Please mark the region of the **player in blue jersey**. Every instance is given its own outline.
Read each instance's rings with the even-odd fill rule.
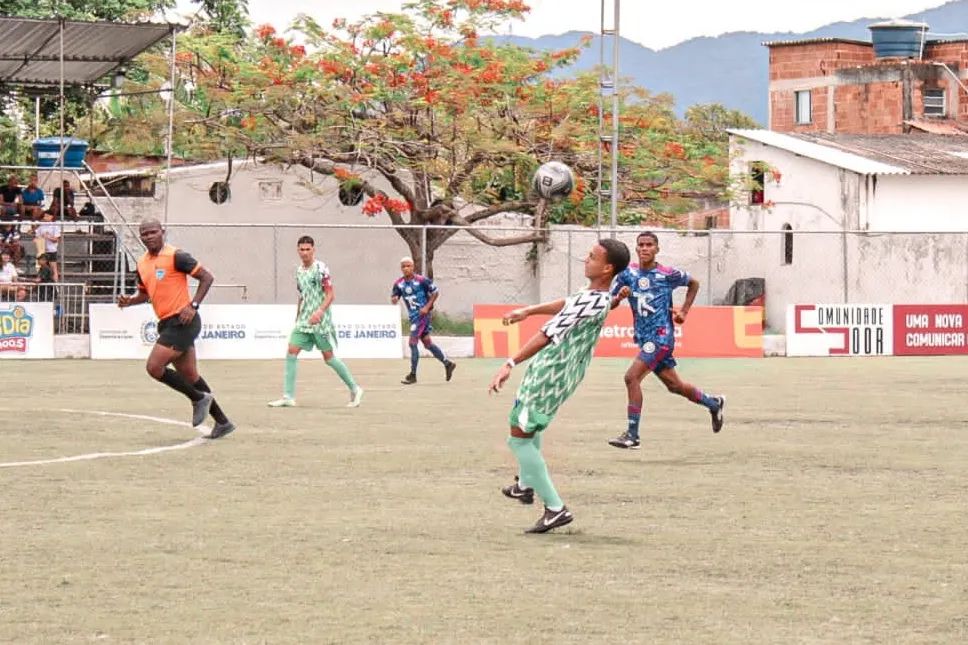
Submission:
[[[608,443],[614,447],[626,449],[636,449],[640,447],[639,430],[643,398],[641,383],[649,372],[654,373],[670,391],[707,408],[711,414],[713,432],[718,433],[723,425],[724,396],[709,396],[696,387],[681,380],[675,369],[674,348],[674,324],[683,324],[699,290],[699,282],[684,271],[658,264],[656,258],[659,251],[658,237],[653,233],[645,231],[638,236],[636,245],[639,264],[630,266],[617,277],[613,285],[613,308],[627,297],[633,313],[634,327],[634,339],[640,351],[624,376],[628,396],[627,431]],[[677,311],[673,308],[672,291],[685,286],[687,290],[682,307]]]
[[[422,342],[429,352],[444,364],[446,381],[450,381],[456,367],[455,363],[447,359],[442,350],[434,344],[430,335],[432,330],[431,321],[431,312],[439,295],[438,289],[431,279],[415,273],[413,259],[405,256],[401,261],[401,271],[403,275],[394,283],[391,294],[391,303],[396,304],[402,300],[407,310],[410,322],[410,335],[409,339],[411,371],[400,381],[407,385],[417,383],[416,371],[419,360],[418,342]]]

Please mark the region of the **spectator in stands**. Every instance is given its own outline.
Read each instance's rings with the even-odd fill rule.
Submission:
[[[0,252],[6,252],[10,254],[15,264],[19,263],[23,255],[23,247],[20,241],[21,237],[19,224],[13,223],[0,224]]]
[[[48,258],[46,254],[42,254],[38,258],[39,269],[35,281],[40,285],[37,291],[38,295],[37,300],[41,302],[47,302],[55,300],[55,288],[49,284],[55,282],[53,271]]]
[[[8,182],[0,188],[0,205],[4,218],[19,219],[22,215],[22,190],[19,184],[19,179],[17,175],[13,174],[8,177]]]
[[[24,218],[34,220],[41,220],[43,213],[43,206],[45,199],[45,195],[43,190],[38,184],[38,179],[37,175],[31,175],[27,186],[22,191],[21,196],[23,207],[23,212]]]
[[[12,261],[11,254],[4,252],[0,254],[0,292],[10,293],[15,292],[18,273]]]
[[[50,264],[53,274],[55,282],[59,280],[59,274],[57,261],[57,257],[59,242],[61,238],[61,227],[60,222],[54,221],[54,215],[49,211],[44,214],[42,223],[36,227],[34,234],[37,247],[37,258],[45,254]]]
[[[77,221],[78,215],[75,206],[75,193],[70,184],[69,180],[63,180],[63,188],[55,188],[53,191],[53,201],[51,205],[50,212],[54,213],[56,219],[60,219],[60,204],[61,194],[65,194],[64,213],[64,219],[68,218]]]
[[[27,302],[29,293],[27,287],[22,285],[16,287],[15,300],[17,302]]]

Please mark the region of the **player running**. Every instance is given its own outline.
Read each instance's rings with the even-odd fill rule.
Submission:
[[[626,268],[631,257],[625,243],[603,238],[593,247],[585,261],[585,275],[589,280],[589,286],[568,298],[514,310],[503,318],[504,325],[519,322],[532,315],[554,315],[520,350],[502,366],[491,382],[488,392],[497,393],[506,381],[515,365],[534,356],[525,373],[510,414],[510,435],[507,442],[519,465],[519,473],[513,484],[502,489],[503,494],[524,504],[533,504],[535,491],[545,504],[544,513],[527,533],[542,533],[571,523],[574,518],[559,496],[549,476],[546,464],[540,451],[543,433],[560,407],[573,393],[583,378],[611,305],[612,298],[609,289],[614,277]]]
[[[447,359],[443,352],[432,340],[430,334],[432,330],[431,319],[433,307],[439,296],[438,289],[431,279],[415,273],[413,258],[403,257],[400,264],[402,275],[393,285],[391,293],[391,303],[396,304],[402,299],[407,310],[410,322],[410,335],[409,339],[410,355],[410,371],[400,382],[409,385],[417,382],[416,372],[419,359],[418,341],[422,343],[435,358],[444,364],[446,381],[450,381],[456,366],[454,362]]]
[[[284,376],[284,392],[282,398],[268,403],[269,407],[295,407],[296,403],[294,398],[298,355],[301,350],[310,351],[317,347],[321,352],[325,363],[333,369],[349,390],[350,400],[346,407],[359,407],[364,391],[354,380],[348,368],[334,353],[337,342],[331,307],[335,297],[331,276],[325,264],[315,258],[314,239],[309,236],[301,236],[297,242],[297,250],[301,263],[296,272],[296,284],[299,294],[296,322],[289,339]]]
[[[147,359],[146,369],[150,376],[189,398],[193,407],[192,426],[199,426],[210,412],[216,423],[208,437],[215,440],[236,430],[215,400],[208,385],[198,372],[194,342],[201,330],[201,319],[197,311],[214,281],[213,276],[188,253],[165,243],[163,228],[157,219],[149,219],[140,224],[140,237],[147,250],[137,264],[137,279],[138,293],[133,296],[119,296],[117,303],[120,309],[150,301],[159,320],[157,324],[158,338]],[[189,275],[197,279],[199,283],[194,298],[190,296],[186,280]]]
[[[633,314],[635,343],[641,350],[624,376],[628,399],[627,415],[628,423],[627,431],[608,443],[614,447],[626,449],[640,448],[639,428],[643,398],[641,383],[650,370],[661,380],[668,390],[707,408],[711,414],[713,432],[718,433],[723,426],[725,397],[705,394],[694,386],[681,380],[675,369],[677,363],[673,357],[674,343],[674,324],[683,324],[699,290],[699,282],[684,271],[658,264],[656,258],[659,251],[658,237],[652,232],[642,232],[637,238],[637,252],[639,264],[630,266],[618,276],[613,287],[613,309],[627,296]],[[674,312],[672,298],[673,290],[684,286],[688,288],[682,307]]]

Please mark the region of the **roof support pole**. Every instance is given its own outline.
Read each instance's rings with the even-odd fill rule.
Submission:
[[[64,142],[65,132],[65,112],[66,108],[65,91],[65,58],[64,45],[65,19],[59,18],[59,62],[60,68],[59,91],[59,119],[60,153],[58,162],[59,168],[58,178],[59,196],[59,218],[63,225],[65,206],[67,195],[63,185],[64,177],[64,166],[66,154],[68,147]],[[63,249],[63,244],[58,247]]]
[[[168,219],[170,195],[170,176],[173,154],[173,125],[175,101],[176,63],[176,32],[173,28],[170,33],[171,40],[170,63],[170,75],[169,79],[170,91],[168,105],[168,128],[166,140],[166,160],[165,183],[164,216],[164,223],[167,224]]]

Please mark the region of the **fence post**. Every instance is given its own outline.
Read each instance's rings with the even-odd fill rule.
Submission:
[[[567,256],[566,260],[567,274],[567,289],[566,293],[570,295],[572,292],[572,230],[569,228],[567,232]]]
[[[849,301],[848,280],[848,247],[847,232],[845,227],[842,236],[842,259],[843,281],[843,301],[846,305]]]
[[[278,303],[278,241],[278,227],[274,224],[272,228],[273,242],[272,246],[273,252],[273,303]]]
[[[713,234],[710,230],[707,235],[707,259],[706,292],[707,305],[712,305],[713,301],[712,292],[713,294],[712,275],[712,242]]]
[[[422,274],[426,275],[428,274],[427,261],[427,226],[425,222],[421,229],[421,270]]]

